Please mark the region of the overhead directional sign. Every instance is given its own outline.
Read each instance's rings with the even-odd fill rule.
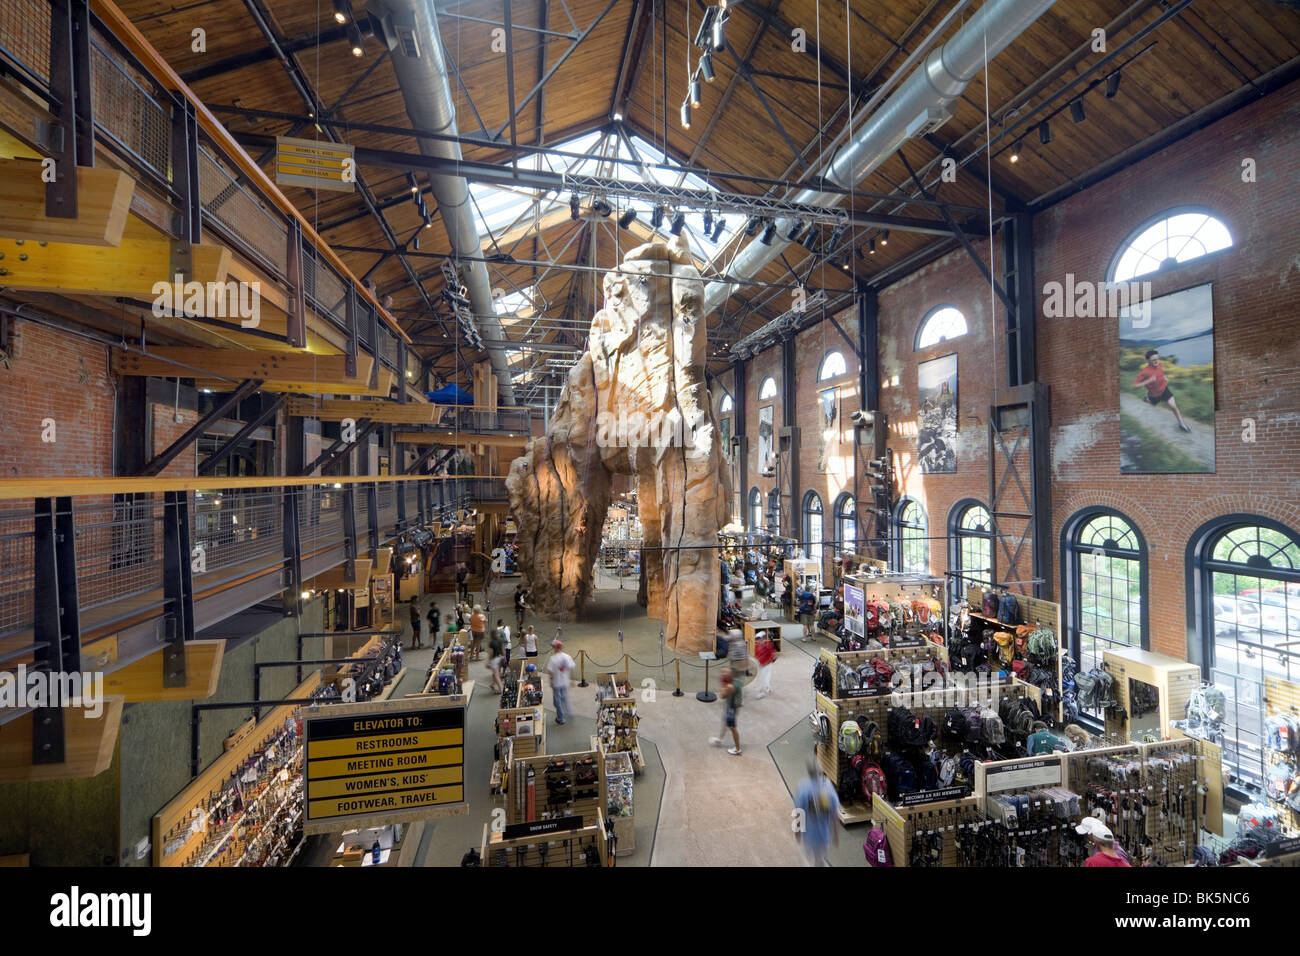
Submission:
[[[291,185],[351,192],[356,187],[356,163],[353,146],[325,141],[308,140],[281,136],[276,138],[276,183],[282,185]]]
[[[304,822],[308,832],[339,830],[462,812],[465,806],[464,771],[465,707],[432,704],[426,699],[325,706],[316,714],[304,713]]]

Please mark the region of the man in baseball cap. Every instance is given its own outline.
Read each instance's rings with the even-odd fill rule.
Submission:
[[[562,725],[566,723],[568,707],[567,692],[570,682],[570,676],[575,664],[572,657],[563,652],[563,642],[557,638],[551,643],[554,651],[546,668],[553,692],[553,701],[556,712],[556,723]]]
[[[1083,819],[1076,828],[1076,832],[1087,837],[1096,851],[1085,860],[1084,867],[1126,867],[1131,866],[1120,854],[1116,847],[1113,834],[1101,819],[1090,816]]]

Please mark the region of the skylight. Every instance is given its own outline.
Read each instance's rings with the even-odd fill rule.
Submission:
[[[520,169],[619,179],[630,182],[655,182],[669,186],[708,190],[710,185],[698,176],[683,171],[670,159],[668,170],[652,164],[662,163],[663,152],[634,134],[621,135],[616,131],[594,131],[554,146],[557,151],[584,155],[581,159],[537,153],[521,156],[516,162]],[[522,229],[560,210],[567,209],[569,197],[522,188],[479,183],[469,186],[481,242],[487,245],[493,237],[499,242],[514,230]],[[724,215],[725,224],[715,243],[705,234],[702,211],[684,210],[687,214],[685,229],[692,249],[702,263],[709,263],[745,223],[738,214]],[[653,206],[649,202],[631,201],[641,226],[649,229]],[[616,219],[630,204],[619,197],[606,197],[613,208],[608,224],[617,231]],[[666,237],[673,210],[657,233]],[[498,314],[502,313],[502,304],[509,296],[498,301]],[[581,196],[584,204],[590,201],[590,196]],[[715,263],[720,270],[726,263]],[[504,252],[510,243],[503,243]]]

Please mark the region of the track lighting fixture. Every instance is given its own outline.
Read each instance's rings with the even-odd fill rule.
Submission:
[[[334,13],[333,15],[336,22],[342,24],[349,22],[352,18],[352,13],[350,7],[350,0],[333,0]]]
[[[760,237],[760,242],[766,246],[770,246],[776,235],[777,227],[775,220],[768,220]]]
[[[570,214],[571,220],[577,220],[580,215],[580,205],[578,196],[574,192],[569,199]]]
[[[691,78],[689,85],[689,101],[692,108],[696,108],[700,107],[702,88],[697,74]]]
[[[1105,95],[1107,99],[1113,99],[1117,94],[1119,89],[1121,78],[1121,72],[1117,70],[1107,75],[1105,82]]]
[[[355,24],[351,23],[348,28],[347,34],[351,48],[351,52],[354,57],[360,57],[364,55],[363,38],[361,32]]]
[[[628,229],[638,216],[634,208],[628,207],[618,219],[618,225],[624,229]]]
[[[882,246],[887,245],[889,240],[889,230],[884,230],[881,234],[880,240]]]
[[[795,220],[787,234],[786,238],[791,241],[797,241],[803,233],[806,225],[800,220]]]
[[[1039,137],[1041,145],[1048,145],[1051,141],[1052,135],[1049,121],[1045,120],[1039,123],[1038,130]]]
[[[681,124],[683,128],[689,130],[690,128],[690,105],[688,101],[683,101],[681,108]]]
[[[424,226],[425,229],[431,228],[432,224],[432,220],[426,213],[424,217],[423,216]]]
[[[874,237],[869,240],[868,247],[868,254],[873,256],[876,252],[876,242]]]
[[[719,216],[716,221],[713,231],[709,238],[712,242],[717,243],[721,235],[725,228],[725,218]]]
[[[842,270],[846,272],[850,270],[850,263],[846,260],[842,262],[840,266]]]
[[[661,204],[656,204],[653,208],[652,212],[651,223],[653,228],[658,229],[662,226],[666,213],[666,207]]]
[[[1012,149],[1009,160],[1013,164],[1019,162],[1022,144],[1022,139],[1017,139]]]
[[[1069,107],[1072,119],[1076,123],[1082,123],[1086,117],[1082,96],[1071,101]]]
[[[599,215],[603,217],[607,217],[611,215],[612,211],[611,205],[603,198],[595,197],[591,204],[593,210]]]
[[[420,251],[420,243],[419,234],[417,233],[413,238],[413,247],[415,251]]]
[[[699,62],[699,73],[705,81],[710,82],[714,81],[716,74],[712,63],[711,54],[706,50],[701,56]]]
[[[839,221],[833,228],[830,234],[827,248],[833,252],[839,245],[847,228],[847,223],[843,221]]]
[[[711,39],[712,49],[719,52],[726,48],[725,30],[725,24],[729,17],[726,11],[725,7],[720,7],[712,21],[711,28]]]
[[[413,194],[418,194],[420,190],[418,181],[413,173],[407,173],[407,180],[410,190]]]
[[[671,221],[670,231],[673,236],[679,236],[685,225],[686,217],[684,212],[678,211],[674,216]]]

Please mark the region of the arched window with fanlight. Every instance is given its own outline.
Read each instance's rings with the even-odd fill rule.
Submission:
[[[949,515],[949,531],[951,544],[950,569],[959,573],[953,579],[954,600],[964,600],[968,589],[972,586],[991,583],[992,536],[990,516],[987,507],[973,499],[966,499],[954,505]]]
[[[849,492],[843,492],[836,498],[834,506],[834,536],[837,542],[838,553],[842,554],[856,552],[856,505],[854,497]]]
[[[821,382],[837,378],[847,374],[847,365],[843,354],[837,350],[833,350],[826,353],[819,367],[817,381]]]
[[[1137,227],[1122,243],[1108,270],[1108,281],[1118,283],[1169,270],[1183,263],[1232,247],[1233,239],[1225,223],[1210,211],[1193,207],[1185,207],[1166,211]]]
[[[1147,648],[1147,553],[1144,539],[1135,524],[1119,512],[1104,508],[1089,508],[1077,512],[1066,522],[1063,532],[1063,588],[1070,653],[1084,672],[1101,664],[1104,650],[1117,646]]]
[[[732,412],[734,408],[734,403],[730,394],[724,394],[720,403],[719,410],[719,414],[728,414]]]
[[[748,504],[748,530],[752,532],[761,532],[763,528],[763,518],[762,495],[757,487],[753,487],[749,493]]]
[[[918,328],[914,344],[914,349],[919,350],[965,335],[968,331],[967,320],[961,311],[950,304],[933,309],[924,316]]]
[[[1233,515],[1214,520],[1197,531],[1189,542],[1188,590],[1193,612],[1191,619],[1198,634],[1198,654],[1204,677],[1226,693],[1223,759],[1242,780],[1260,783],[1268,759],[1262,748],[1266,681],[1272,678],[1294,682],[1300,680],[1300,533],[1275,521],[1254,515]]]
[[[809,490],[803,498],[803,536],[806,552],[808,557],[820,563],[823,559],[823,540],[824,536],[823,521],[823,505],[820,496],[814,491]]]
[[[766,400],[775,398],[777,394],[777,386],[774,378],[770,376],[762,381],[759,391],[759,400]]]
[[[910,573],[929,574],[928,542],[928,520],[925,510],[917,500],[906,498],[899,503],[894,515],[894,549],[895,569]]]

